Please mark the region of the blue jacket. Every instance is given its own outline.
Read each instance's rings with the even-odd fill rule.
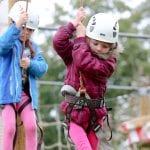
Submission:
[[[20,62],[22,51],[22,47],[21,43],[19,39],[21,30],[17,28],[16,28],[15,24],[11,24],[8,28],[6,32],[0,37],[0,104],[6,104],[19,102],[21,101],[22,85],[22,76],[21,71]],[[36,44],[32,42],[32,46],[35,51],[35,55],[33,59],[32,57],[31,60],[30,65],[28,69],[29,75],[30,94],[32,99],[32,106],[33,110],[38,108],[38,92],[37,79],[45,74],[48,68],[48,66],[46,62],[42,56],[40,55],[41,50]]]

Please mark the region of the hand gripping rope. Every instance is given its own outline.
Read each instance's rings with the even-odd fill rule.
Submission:
[[[80,77],[79,75],[80,86],[77,94],[76,95],[76,96],[66,94],[65,97],[65,98],[69,104],[68,108],[67,106],[66,119],[64,124],[65,126],[65,132],[66,130],[67,128],[68,132],[69,132],[69,123],[71,120],[71,113],[74,107],[78,108],[76,109],[81,109],[85,106],[86,106],[90,109],[91,113],[91,117],[90,115],[91,120],[89,126],[86,131],[87,131],[87,134],[91,128],[96,132],[98,132],[101,127],[98,122],[98,119],[95,110],[97,108],[101,108],[105,106],[104,102],[105,103],[103,98],[98,100],[91,99],[86,91],[83,80],[83,76],[81,72],[79,72]],[[110,132],[111,134],[109,139],[107,139],[108,141],[111,140],[112,136],[112,132],[109,124],[108,115],[107,115],[105,119],[107,120],[108,128],[109,126]],[[67,138],[70,143],[73,144],[72,141],[69,136],[69,133],[66,132],[64,133],[67,133]],[[83,0],[80,0],[80,7],[83,7]],[[107,110],[109,111],[108,108]]]

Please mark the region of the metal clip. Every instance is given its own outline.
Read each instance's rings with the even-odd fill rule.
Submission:
[[[97,132],[98,132],[101,127],[99,124],[98,125],[97,124],[95,128],[94,126],[94,131]]]
[[[85,103],[86,102],[82,99],[80,99],[76,102],[75,107],[77,109],[82,109]]]

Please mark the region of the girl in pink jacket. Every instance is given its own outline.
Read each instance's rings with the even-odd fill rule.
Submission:
[[[62,93],[65,98],[61,104],[61,110],[65,116],[65,123],[67,124],[68,134],[71,140],[75,145],[78,150],[98,150],[99,140],[96,134],[102,126],[104,118],[108,116],[107,111],[105,104],[104,98],[106,90],[107,81],[114,71],[116,66],[116,58],[120,51],[118,40],[119,29],[118,20],[113,16],[103,13],[99,13],[92,16],[88,23],[86,29],[82,23],[82,22],[85,17],[85,10],[81,7],[78,11],[76,16],[74,20],[70,22],[65,26],[60,27],[55,35],[53,39],[54,48],[58,54],[64,62],[66,66],[66,74],[64,82],[64,85],[61,90]],[[74,35],[75,32],[75,38],[72,38]]]

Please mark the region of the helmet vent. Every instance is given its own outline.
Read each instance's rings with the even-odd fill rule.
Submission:
[[[116,37],[117,33],[115,32],[113,32],[113,38]]]
[[[90,31],[91,33],[94,29],[94,26],[90,26]]]
[[[117,27],[117,21],[113,27],[113,30],[118,30],[116,29]]]
[[[96,19],[94,15],[92,22],[92,25],[96,25]]]
[[[100,36],[107,36],[103,33],[100,33]]]

